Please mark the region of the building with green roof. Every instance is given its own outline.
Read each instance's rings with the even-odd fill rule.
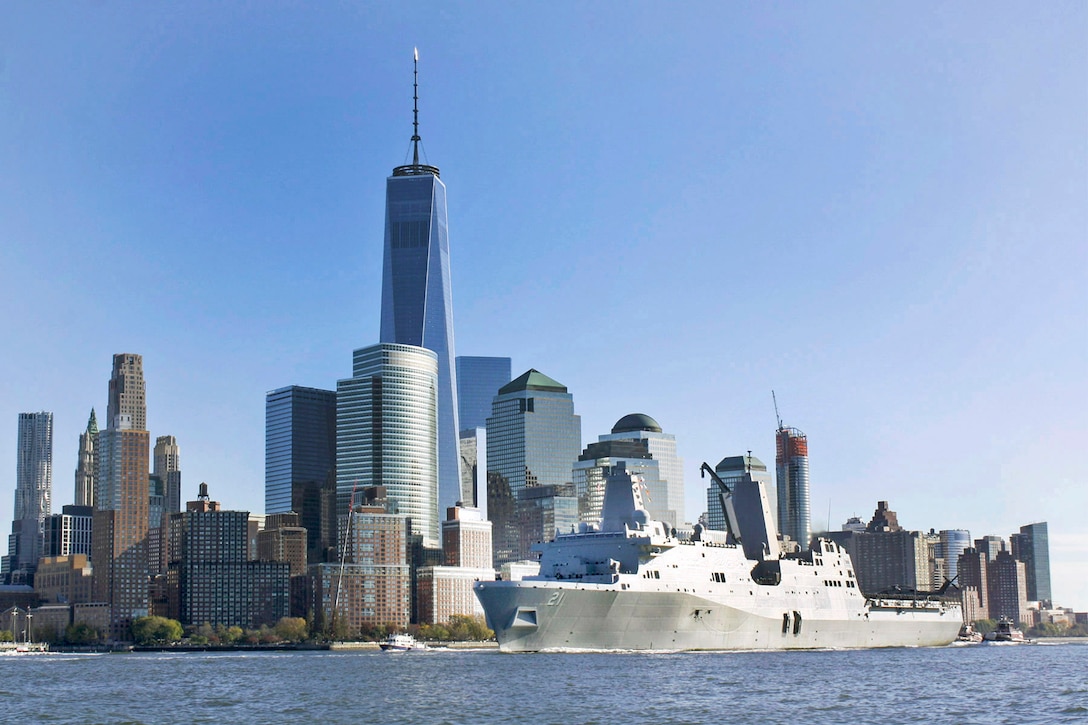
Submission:
[[[531,369],[500,388],[492,404],[492,413],[487,422],[488,511],[493,524],[493,550],[496,566],[529,557],[532,542],[553,539],[556,528],[566,531],[577,524],[577,501],[571,485],[572,467],[581,450],[581,420],[574,412],[573,398],[565,386],[535,369]],[[546,496],[538,496],[540,487],[548,487]],[[547,509],[545,514],[535,509]]]

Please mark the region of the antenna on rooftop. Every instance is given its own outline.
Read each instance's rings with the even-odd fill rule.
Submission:
[[[393,176],[407,176],[428,175],[439,176],[439,168],[420,162],[420,150],[421,138],[419,134],[418,105],[418,63],[419,57],[418,48],[414,48],[413,59],[413,134],[410,141],[412,148],[412,163],[395,167],[393,171]]]
[[[413,165],[419,166],[419,159],[418,147],[421,139],[418,133],[418,58],[419,60],[418,48],[414,48],[413,77],[413,135],[411,139],[413,146]]]

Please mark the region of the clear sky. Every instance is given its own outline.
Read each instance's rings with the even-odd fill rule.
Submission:
[[[676,437],[685,462],[689,519],[706,508],[698,464],[749,450],[773,467],[774,388],[783,420],[809,435],[814,529],[870,515],[884,499],[909,529],[954,528],[1006,536],[1028,522],[1049,521],[1054,597],[1063,606],[1088,607],[1088,4],[1056,3],[275,3],[9,3],[0,8],[0,281],[5,301],[0,340],[0,528],[11,525],[18,412],[49,410],[55,413],[54,507],[73,501],[78,435],[93,405],[104,422],[112,353],[143,354],[151,434],[178,436],[187,500],[203,480],[225,508],[263,510],[264,392],[290,383],[327,388],[351,373],[351,350],[378,342],[385,177],[410,153],[412,48],[419,46],[422,147],[447,184],[457,353],[511,356],[516,376],[532,366],[570,387],[589,443],[629,412],[649,413]]]

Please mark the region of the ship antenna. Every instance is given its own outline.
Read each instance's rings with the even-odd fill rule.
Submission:
[[[418,57],[418,48],[414,48],[413,77],[413,135],[411,139],[413,146],[413,166],[419,166],[419,144],[421,140],[418,131]]]

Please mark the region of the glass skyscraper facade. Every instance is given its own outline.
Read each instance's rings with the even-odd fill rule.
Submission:
[[[466,505],[480,508],[487,516],[486,475],[486,421],[491,413],[492,402],[499,389],[511,380],[511,359],[507,357],[457,356],[456,361],[456,377],[458,389],[458,408],[461,467],[461,501]]]
[[[437,356],[433,351],[417,346],[382,343],[354,351],[353,377],[337,382],[336,448],[337,514],[342,521],[347,515],[353,490],[360,492],[367,486],[385,486],[393,512],[410,517],[412,533],[421,535],[424,547],[440,547],[439,526],[437,420],[439,378]]]
[[[387,181],[380,342],[422,347],[435,352],[437,363],[439,501],[442,508],[453,507],[461,497],[458,406],[445,186],[439,178],[437,168],[416,163],[396,168]]]
[[[958,529],[956,530],[942,530],[939,534],[940,538],[939,555],[945,561],[945,575],[948,580],[952,581],[956,579],[959,573],[958,564],[959,557],[972,545],[970,531]]]
[[[776,433],[776,461],[778,512],[778,522],[780,533],[798,543],[803,550],[809,547],[811,536],[809,472],[807,438],[799,429],[780,427]]]
[[[519,518],[524,490],[541,486],[553,486],[555,495],[573,497],[572,465],[577,460],[581,445],[581,418],[574,414],[573,399],[565,386],[535,370],[530,370],[499,389],[492,405],[492,415],[487,419],[488,511],[493,523],[493,551],[496,565],[525,558],[529,553],[521,548],[526,538],[519,530]],[[539,510],[541,501],[533,497],[531,505]],[[567,504],[553,502],[553,507],[562,509]]]
[[[297,386],[289,386],[268,392],[266,396],[265,489],[265,514],[286,513],[294,510],[295,488],[301,486],[322,487],[335,469],[336,443],[336,391]],[[308,521],[301,525],[312,527],[315,521]]]
[[[1043,601],[1052,602],[1049,558],[1048,527],[1046,522],[1037,522],[1020,527],[1020,534],[1013,534],[1010,538],[1013,556],[1025,565],[1027,596],[1028,601]]]
[[[500,388],[512,380],[511,357],[457,356],[456,361],[456,376],[458,388],[459,423],[461,430],[486,427],[486,420],[491,414],[492,401]]]

